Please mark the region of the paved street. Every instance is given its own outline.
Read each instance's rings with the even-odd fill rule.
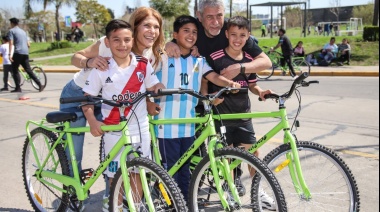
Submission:
[[[297,135],[300,140],[307,140],[319,143],[335,149],[348,165],[352,171],[358,183],[361,202],[361,211],[379,211],[379,117],[379,77],[332,77],[312,76],[309,80],[319,80],[321,84],[315,84],[306,88],[300,88],[302,95],[302,111],[299,119],[301,127],[297,130]],[[1,120],[0,153],[0,178],[0,211],[33,211],[27,198],[22,180],[21,161],[22,146],[25,139],[25,124],[28,119],[39,120],[51,111],[57,110],[60,91],[63,87],[72,77],[73,73],[47,73],[48,80],[46,89],[40,93],[33,89],[30,84],[23,85],[23,94],[17,94],[6,92],[0,92],[0,114]],[[86,135],[84,168],[96,168],[92,165],[98,162],[99,139]],[[259,82],[261,87],[271,89],[277,93],[287,92],[291,83],[290,77],[283,77],[273,76],[271,80]],[[86,211],[100,211],[102,194],[104,183],[100,179],[91,190],[91,197]],[[258,119],[253,122],[258,138],[273,126],[276,120],[270,119]],[[258,102],[256,95],[251,97],[252,107],[254,111],[275,110],[278,105],[270,100],[264,102]],[[295,95],[286,103],[290,119],[295,116],[297,103]],[[262,148],[260,155],[265,156],[268,151],[279,145],[280,136]],[[28,97],[28,100],[19,100],[20,97]]]

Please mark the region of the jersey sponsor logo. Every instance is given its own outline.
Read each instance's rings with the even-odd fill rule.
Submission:
[[[86,79],[85,85],[89,85],[89,81],[87,80]]]
[[[136,74],[139,81],[139,82],[143,82],[144,78],[144,74],[141,72],[137,72]]]
[[[169,68],[174,68],[174,65],[171,63],[169,66]]]
[[[142,94],[141,92],[135,92],[137,93],[131,92],[128,90],[123,94],[113,95],[112,98],[113,101],[126,101],[133,100]]]
[[[108,77],[105,82],[106,83],[113,83],[113,82],[110,77]]]

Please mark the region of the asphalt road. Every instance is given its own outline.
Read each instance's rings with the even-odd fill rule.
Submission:
[[[319,143],[335,149],[351,169],[358,183],[361,196],[361,211],[379,211],[379,105],[379,79],[375,77],[310,77],[310,79],[319,80],[321,84],[315,84],[306,88],[300,88],[302,95],[302,111],[299,119],[301,125],[297,132],[299,140],[307,140]],[[33,211],[27,198],[22,180],[21,163],[22,146],[25,139],[25,124],[28,119],[39,120],[51,111],[57,110],[59,103],[59,94],[65,83],[69,81],[74,74],[48,73],[48,81],[46,89],[40,93],[33,89],[30,84],[23,85],[23,94],[17,94],[6,92],[0,92],[0,115],[1,119],[0,130],[0,147],[1,151],[0,158],[0,211]],[[84,168],[93,168],[94,161],[98,161],[98,139],[88,135],[85,146],[85,155]],[[262,88],[269,88],[277,93],[283,93],[289,89],[291,82],[290,77],[274,77],[269,81],[259,82]],[[99,180],[92,189],[87,211],[100,211],[104,183]],[[275,120],[267,119],[256,119],[253,123],[258,137],[273,127]],[[268,100],[264,102],[257,101],[257,97],[252,97],[252,109],[258,111],[276,110],[277,105],[274,101]],[[295,95],[286,103],[290,119],[295,115],[297,108],[297,103]],[[260,155],[264,156],[268,151],[279,145],[281,136],[277,136],[273,141],[262,148]],[[19,100],[20,97],[28,97],[28,100]]]

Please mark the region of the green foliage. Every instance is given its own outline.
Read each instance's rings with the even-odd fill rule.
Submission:
[[[372,24],[374,13],[374,4],[372,3],[368,3],[367,5],[357,6],[354,7],[353,12],[353,17],[358,18],[362,18],[363,23],[364,25],[368,25]]]
[[[157,10],[163,16],[161,17],[168,18],[177,17],[181,15],[189,15],[190,13],[188,7],[189,9],[189,1],[187,0],[150,0],[149,2],[151,7]]]
[[[52,42],[50,48],[47,49],[49,50],[60,49],[65,48],[69,48],[71,47],[71,43],[67,41],[54,41],[56,42]]]
[[[379,27],[377,26],[365,26],[363,32],[363,40],[368,41],[379,41]]]
[[[75,15],[78,22],[89,24],[92,24],[94,29],[94,33],[98,38],[98,33],[99,31],[103,33],[104,35],[104,29],[108,22],[112,19],[111,15],[108,10],[104,5],[98,3],[97,0],[79,0],[77,4],[76,11]]]

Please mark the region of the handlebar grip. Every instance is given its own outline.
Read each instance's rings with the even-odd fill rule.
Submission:
[[[279,97],[279,95],[275,94],[268,94],[264,95],[264,98],[267,99],[278,99]],[[258,100],[260,101],[264,101],[259,97]]]
[[[307,83],[312,84],[314,83],[319,84],[319,81],[317,80],[312,80],[314,81],[310,81]]]
[[[90,96],[77,96],[79,97],[74,97],[60,98],[60,103],[62,104],[69,103],[84,102],[88,102],[90,100],[89,97]]]
[[[157,94],[160,95],[168,95],[177,94],[181,93],[181,91],[180,93],[181,89],[159,89]]]
[[[295,84],[299,84],[310,75],[306,72],[303,73],[296,78],[294,82]]]

